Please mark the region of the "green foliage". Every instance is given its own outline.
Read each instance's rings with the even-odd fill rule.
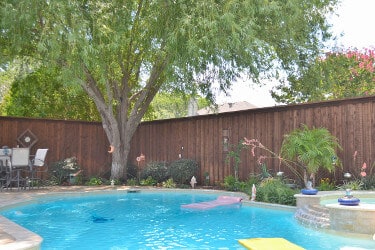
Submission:
[[[257,187],[256,200],[259,201],[278,204],[294,206],[296,205],[296,200],[294,196],[294,194],[298,193],[299,191],[294,190],[285,185],[280,179],[276,178],[269,178],[262,180],[262,182]]]
[[[366,163],[363,163],[359,173],[360,179],[363,184],[363,189],[366,190],[374,190],[375,188],[375,163],[374,163],[368,168]]]
[[[151,176],[149,176],[145,179],[141,179],[140,184],[140,185],[145,186],[155,186],[157,183],[156,179],[155,181]]]
[[[258,176],[260,175],[250,174],[247,180],[248,186],[250,187],[250,191],[253,184],[255,184],[256,185],[260,183],[263,178],[263,177]]]
[[[198,164],[195,160],[189,159],[182,159],[172,162],[169,168],[169,176],[179,184],[187,184],[190,180],[197,172],[199,168]]]
[[[61,185],[65,183],[71,184],[69,182],[69,175],[77,173],[80,169],[78,165],[77,160],[75,157],[71,157],[57,162],[52,163],[49,169],[49,175],[53,184],[60,185]]]
[[[0,105],[3,101],[3,97],[4,98],[10,89],[12,83],[17,75],[18,75],[20,63],[18,62],[14,62],[9,64],[2,67],[0,63]],[[0,113],[1,115],[1,111],[0,109]]]
[[[375,162],[371,167],[367,168],[367,165],[364,163],[361,168],[361,173],[360,171],[359,175],[353,174],[352,180],[348,181],[344,181],[344,184],[338,186],[338,189],[343,190],[349,189],[354,190],[375,190],[375,176],[374,172]]]
[[[179,92],[175,93],[165,92],[161,92],[156,95],[151,104],[151,111],[153,115],[152,119],[154,120],[175,118],[184,117],[188,116],[188,108],[189,102],[192,96],[183,94]],[[198,97],[197,105],[198,104],[197,108],[200,109],[208,106],[209,102],[205,99],[201,97]]]
[[[127,179],[134,179],[138,178],[138,166],[134,164],[127,164]]]
[[[295,206],[296,204],[296,199],[294,198],[294,194],[299,193],[299,190],[294,190],[289,187],[284,183],[282,179],[269,177],[270,178],[262,178],[258,175],[251,174],[247,181],[243,182],[236,180],[234,176],[226,176],[224,179],[224,186],[225,190],[231,191],[242,192],[247,193],[250,197],[252,194],[252,188],[253,184],[257,187],[256,195],[256,200],[263,202]]]
[[[98,186],[103,184],[103,180],[99,177],[91,177],[86,183],[86,185],[91,186]]]
[[[229,191],[239,191],[240,189],[240,183],[233,175],[229,175],[224,178],[224,188]]]
[[[366,178],[362,179],[363,185],[363,189],[368,190],[375,190],[375,176],[374,174],[372,175],[368,175]]]
[[[130,186],[135,186],[139,183],[138,182],[136,178],[130,178],[132,179],[127,179],[127,185]]]
[[[16,79],[12,84],[9,93],[5,97],[4,101],[0,107],[0,112],[5,115],[14,116],[44,118],[67,119],[95,121],[99,121],[100,117],[94,104],[87,95],[81,88],[77,89],[67,87],[59,77],[59,73],[58,69],[54,69],[41,67],[35,71],[21,78]]]
[[[360,51],[350,49],[346,51],[326,53],[324,58],[318,57],[297,75],[289,75],[287,85],[283,83],[278,86],[272,93],[273,98],[279,102],[286,103],[296,103],[336,99],[353,97],[371,95],[375,94],[375,49],[367,49]]]
[[[250,195],[251,195],[252,185],[255,184],[259,183],[260,181],[259,177],[254,175],[250,175],[248,180],[246,181],[245,182],[236,180],[234,176],[230,175],[224,178],[224,182],[223,187],[224,185],[225,190],[231,191],[235,191],[244,192]]]
[[[363,182],[360,180],[356,179],[356,180],[349,181],[344,183],[343,185],[339,185],[338,188],[340,190],[344,190],[348,189],[355,190],[362,190],[363,188]]]
[[[335,184],[331,182],[329,178],[322,178],[320,181],[319,185],[317,189],[320,191],[329,191],[334,190],[336,189],[336,185]]]
[[[168,173],[167,163],[165,162],[148,162],[146,166],[142,171],[140,177],[141,179],[145,179],[148,177],[150,177],[158,183],[161,183],[169,178]]]
[[[226,162],[229,163],[233,160],[234,175],[236,180],[238,180],[238,176],[239,166],[241,162],[241,153],[243,149],[247,148],[247,145],[242,142],[244,141],[240,141],[237,145],[231,145],[232,150],[229,151],[226,158]]]
[[[341,165],[336,153],[336,150],[341,149],[337,138],[332,135],[326,128],[315,128],[309,129],[306,125],[302,125],[302,128],[296,129],[289,134],[286,135],[281,146],[281,155],[283,159],[290,162],[296,167],[303,169],[304,175],[304,182],[307,187],[308,176],[312,175],[313,177],[312,184],[315,185],[315,175],[319,168],[323,168],[329,171],[333,171],[336,167]]]
[[[175,188],[176,186],[176,185],[171,177],[170,179],[169,179],[162,183],[162,186],[165,188]]]
[[[261,174],[260,174],[262,179],[271,177],[271,175],[268,170],[267,167],[268,166],[264,163],[260,163],[259,165],[261,170]]]

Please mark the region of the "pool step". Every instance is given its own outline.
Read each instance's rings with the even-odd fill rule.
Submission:
[[[306,205],[306,206],[299,208],[295,213],[295,218],[302,224],[307,226],[316,228],[329,229],[330,227],[329,210],[325,207],[318,205]]]

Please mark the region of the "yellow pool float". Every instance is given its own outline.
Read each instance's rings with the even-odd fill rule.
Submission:
[[[251,238],[249,239],[242,239],[238,240],[240,244],[244,246],[246,248],[252,250],[300,250],[304,250],[305,249],[283,238]]]

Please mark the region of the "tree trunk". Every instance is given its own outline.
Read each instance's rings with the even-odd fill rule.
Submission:
[[[125,125],[119,122],[119,126],[110,127],[112,128],[108,131],[112,132],[111,136],[107,135],[110,142],[111,137],[113,138],[111,143],[114,147],[114,151],[112,154],[112,158],[111,179],[125,181],[126,183],[127,177],[127,169],[128,159],[130,151],[131,145],[131,140],[138,126],[139,122],[132,122],[136,124],[131,125],[130,121],[127,121]],[[118,128],[122,127],[129,128],[131,129],[125,129],[118,131]]]
[[[118,180],[123,179],[126,175],[126,162],[127,156],[123,151],[117,150],[115,149],[112,155],[112,160],[111,175],[111,179],[114,179]]]
[[[306,167],[303,172],[303,175],[305,188],[308,188],[308,179]]]

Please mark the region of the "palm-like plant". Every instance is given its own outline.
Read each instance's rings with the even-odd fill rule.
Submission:
[[[291,132],[290,134],[286,135],[281,147],[281,154],[282,158],[288,161],[294,162],[296,166],[303,168],[303,180],[306,187],[308,187],[309,178],[310,176],[312,187],[315,187],[315,175],[320,168],[323,168],[331,172],[338,166],[342,166],[335,151],[342,148],[338,142],[338,139],[331,134],[326,128],[315,128],[309,129],[306,125],[302,125],[302,127]]]

